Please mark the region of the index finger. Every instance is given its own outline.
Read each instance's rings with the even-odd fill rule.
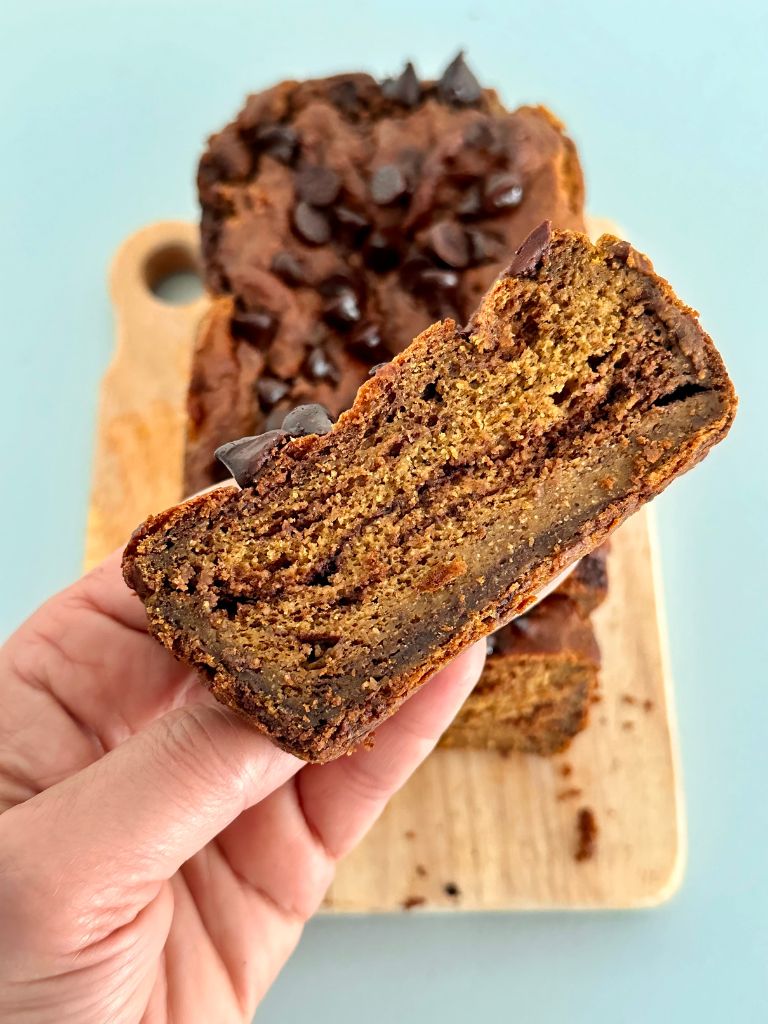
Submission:
[[[327,765],[307,765],[295,779],[304,815],[310,827],[334,857],[341,857],[355,845],[374,823],[391,797],[405,782],[431,751],[478,680],[485,660],[485,641],[466,650],[407,701],[395,715],[376,731],[373,750],[360,749],[349,757],[342,757]]]

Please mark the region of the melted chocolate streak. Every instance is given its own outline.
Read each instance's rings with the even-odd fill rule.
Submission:
[[[344,537],[322,563],[308,568],[302,579],[291,581],[290,586],[322,586],[333,573],[344,548],[351,538],[357,536],[381,519],[395,515],[402,518],[416,510],[432,504],[435,495],[442,489],[472,475],[476,464],[468,463],[448,467],[441,478],[434,478],[421,485],[415,493],[415,500],[394,502],[374,515],[362,521]],[[604,400],[590,410],[578,410],[565,423],[559,424],[542,437],[530,439],[538,444],[539,450],[533,469],[534,475],[546,462],[561,457],[572,436],[574,426],[599,433],[606,432],[611,420],[609,409],[610,397],[606,396]],[[214,582],[220,585],[219,606],[223,605],[230,617],[235,617],[240,606],[258,605],[265,600],[277,598],[285,591],[286,585],[274,578],[271,586],[261,588],[258,594],[246,596],[231,593],[223,580]],[[673,401],[685,401],[689,396],[689,389],[684,385],[662,395],[653,397],[633,408],[632,414],[642,415],[653,407],[668,406]],[[376,581],[372,581],[345,592],[336,592],[324,603],[319,592],[314,605],[319,611],[324,604],[357,603]],[[477,494],[455,500],[446,510],[442,518],[457,517],[463,508],[477,500]],[[521,476],[522,471],[484,492],[483,498],[490,498],[514,485]],[[520,445],[514,445],[493,458],[494,465],[502,465]],[[420,529],[417,524],[401,535],[400,543],[405,542]],[[317,521],[315,517],[293,527],[298,532]],[[530,474],[532,466],[529,462],[524,468],[525,475]],[[275,534],[272,526],[259,536]],[[323,501],[323,494],[313,499],[313,504]]]

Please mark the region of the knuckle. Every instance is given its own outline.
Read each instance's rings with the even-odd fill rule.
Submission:
[[[227,720],[217,709],[204,706],[199,706],[173,712],[163,718],[158,741],[162,749],[161,756],[170,761],[170,769],[182,780],[198,779],[209,788],[216,782],[229,790],[233,785],[242,785],[242,775],[237,769],[237,759],[234,755],[232,743],[226,735]]]

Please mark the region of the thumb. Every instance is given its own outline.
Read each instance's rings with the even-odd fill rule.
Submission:
[[[3,814],[0,824],[12,835],[34,837],[34,846],[45,851],[47,871],[69,884],[106,877],[112,890],[117,879],[129,886],[166,879],[248,807],[263,799],[299,770],[303,762],[281,750],[222,707],[199,704],[168,713],[88,767]]]

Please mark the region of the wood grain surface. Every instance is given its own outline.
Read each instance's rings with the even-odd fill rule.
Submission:
[[[631,519],[615,534],[610,559],[610,596],[594,617],[604,661],[601,699],[592,707],[591,724],[566,753],[555,758],[453,750],[436,751],[396,797],[362,845],[342,863],[324,905],[326,912],[340,912],[638,907],[660,903],[674,892],[682,876],[685,844],[681,792],[652,519],[647,509]],[[197,228],[184,222],[162,222],[139,231],[126,240],[115,256],[110,281],[117,328],[115,355],[102,383],[86,547],[88,567],[125,542],[135,526],[149,513],[159,511],[182,498],[182,466],[186,418],[185,403],[194,338],[209,301],[203,297],[185,306],[170,306],[153,294],[152,286],[168,272],[197,266]],[[590,812],[598,828],[593,857],[577,861],[578,823],[581,812]],[[610,228],[608,221],[593,222],[598,232]]]

